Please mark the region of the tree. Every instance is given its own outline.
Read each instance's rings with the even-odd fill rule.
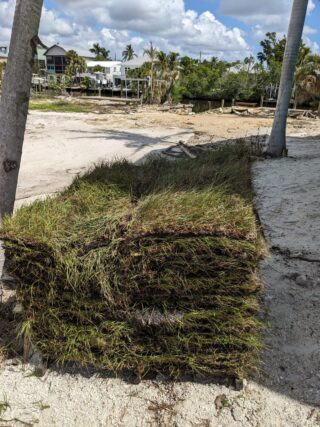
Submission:
[[[94,43],[91,49],[90,50],[91,53],[95,54],[95,59],[99,61],[107,61],[111,60],[110,55],[110,51],[103,47],[101,47],[99,43]]]
[[[268,143],[267,154],[273,157],[279,157],[286,152],[286,128],[289,104],[291,99],[295,70],[299,52],[306,15],[308,3],[308,0],[294,0],[292,10],[287,40],[284,57],[281,78],[277,105],[274,122],[271,134]]]
[[[167,54],[160,50],[157,54],[157,60],[156,64],[158,72],[158,74],[161,79],[161,84],[159,88],[160,90],[158,94],[159,100],[172,102],[172,95],[175,83],[179,79],[178,60],[180,54],[176,52],[170,52]]]
[[[267,82],[272,85],[279,85],[281,76],[283,61],[287,39],[286,36],[284,36],[278,40],[277,35],[275,32],[268,32],[265,39],[259,43],[263,49],[257,55],[258,59],[261,65],[265,65],[266,64],[269,75],[267,79]],[[301,41],[297,63],[298,68],[303,62],[305,57],[311,53],[311,49],[305,45],[304,41]]]
[[[122,57],[123,61],[129,61],[133,59],[135,58],[133,57],[137,57],[136,53],[135,53],[133,48],[131,44],[128,44],[125,49],[122,53]]]
[[[295,77],[295,105],[303,103],[307,101],[319,99],[320,95],[320,56],[316,54],[309,53],[298,66],[296,70]]]
[[[168,57],[166,53],[162,51],[158,51],[160,52],[157,52],[157,61],[158,67],[162,73],[166,71],[168,67]]]
[[[151,102],[155,101],[154,100],[154,65],[157,58],[158,51],[157,50],[154,46],[152,41],[151,41],[149,46],[150,47],[144,50],[144,54],[148,56],[150,60],[151,64],[150,77],[151,99]]]
[[[180,55],[180,53],[171,51],[167,56],[168,60],[168,66],[171,71],[174,71],[178,67],[178,63]]]
[[[189,98],[208,98],[212,99],[220,90],[218,90],[218,86],[220,86],[221,78],[226,74],[228,67],[227,63],[218,60],[210,61],[205,60],[201,63],[194,59],[184,56],[180,60],[176,67],[179,71],[179,80],[175,85],[174,92],[175,90],[175,99],[186,97]],[[216,95],[220,98],[220,93]]]
[[[24,137],[28,111],[34,59],[38,42],[38,32],[42,8],[43,4],[43,0],[17,0],[9,53],[2,90],[2,95],[0,107],[0,157],[1,161],[0,168],[0,222],[5,215],[13,212]]]
[[[262,65],[265,61],[270,68],[273,62],[278,62],[282,63],[285,50],[286,42],[286,38],[285,36],[278,40],[276,32],[268,32],[265,39],[260,42],[261,48],[262,46],[262,51],[257,54],[258,59]]]
[[[69,50],[66,54],[67,61],[66,74],[66,75],[71,78],[75,76],[76,76],[77,73],[81,73],[85,72],[87,67],[86,62],[84,58],[78,55],[78,53],[74,50]]]

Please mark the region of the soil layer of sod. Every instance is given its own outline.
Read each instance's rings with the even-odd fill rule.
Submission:
[[[20,330],[47,359],[58,363],[72,362],[120,373],[124,370],[132,370],[140,376],[159,372],[172,378],[180,378],[190,375],[217,377],[242,377],[255,366],[260,345],[260,325],[257,319],[259,284],[256,277],[256,269],[263,252],[252,204],[249,148],[242,144],[206,152],[197,159],[176,161],[150,160],[140,167],[123,161],[99,166],[74,182],[71,187],[56,197],[22,208],[11,218],[5,218],[1,234],[5,244],[9,272],[17,280],[18,298],[24,308],[24,321]]]

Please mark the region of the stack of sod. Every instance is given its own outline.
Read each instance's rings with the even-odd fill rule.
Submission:
[[[19,299],[24,306],[25,316],[22,331],[45,357],[59,363],[70,362],[118,372],[129,369],[142,376],[156,371],[177,379],[192,374],[223,377],[241,377],[255,365],[258,350],[260,325],[256,318],[258,284],[255,273],[262,251],[252,207],[249,152],[243,145],[206,153],[196,160],[183,160],[175,162],[156,160],[137,166],[124,162],[101,166],[75,181],[70,188],[55,198],[37,202],[21,209],[11,218],[5,218],[1,234],[9,261],[9,271],[17,279]]]

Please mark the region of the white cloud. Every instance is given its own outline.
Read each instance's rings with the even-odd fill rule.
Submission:
[[[225,25],[211,12],[198,13],[193,10],[186,9],[184,0],[52,0],[51,4],[55,5],[53,9],[44,8],[41,22],[40,36],[47,45],[58,43],[68,49],[73,48],[84,54],[88,54],[89,47],[95,42],[101,43],[114,54],[120,55],[125,45],[131,43],[137,52],[141,53],[151,39],[160,49],[178,51],[183,54],[198,56],[201,51],[204,56],[216,56],[232,59],[247,55],[251,51],[246,41],[246,35],[238,27],[229,28]],[[261,40],[267,31],[286,32],[292,0],[220,0],[220,7],[221,13],[234,17],[249,25],[254,35]],[[14,9],[15,0],[0,0],[0,45],[8,44]],[[312,37],[315,32],[313,28],[305,27],[305,35]],[[314,0],[309,1],[309,12],[315,7]]]
[[[287,31],[293,0],[269,0],[265,1],[253,0],[221,0],[220,5],[221,13],[237,18],[247,24],[252,26],[252,31],[257,38],[264,36],[266,32],[271,31],[282,33],[286,33]],[[315,7],[315,0],[309,0],[308,9],[308,13],[311,13]]]
[[[47,44],[59,42],[63,47],[79,49],[84,54],[93,42],[100,42],[113,52],[120,54],[126,44],[131,43],[140,53],[151,39],[162,49],[179,51],[186,54],[197,55],[202,51],[204,55],[233,57],[242,51],[244,56],[249,50],[245,36],[239,28],[228,28],[222,23],[209,11],[199,14],[192,10],[186,10],[184,0],[73,0],[55,0],[55,10],[44,9],[41,22],[40,35]],[[8,43],[14,7],[14,0],[0,0],[0,41]]]

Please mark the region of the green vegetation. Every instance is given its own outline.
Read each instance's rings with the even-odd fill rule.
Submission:
[[[146,82],[131,82],[129,86],[134,97],[143,95],[143,101],[151,103],[178,102],[186,98],[190,99],[233,100],[260,102],[262,96],[266,100],[277,100],[283,59],[286,42],[286,37],[278,38],[276,33],[269,32],[261,42],[261,49],[256,58],[250,56],[240,60],[229,62],[214,57],[201,61],[187,56],[181,57],[179,53],[159,51],[151,41],[144,54],[148,59],[139,69],[127,70],[127,79],[144,79]],[[312,53],[311,49],[302,42],[296,68],[294,89],[292,94],[296,107],[302,104],[306,104],[317,107],[320,100],[320,55]],[[65,76],[53,82],[49,82],[49,89],[57,93],[63,93],[66,88],[75,84],[85,90],[94,84],[88,77],[81,79],[75,77],[86,69],[85,60],[72,50],[67,53],[68,65]],[[110,51],[96,43],[89,51],[95,54],[95,59],[102,61],[110,60]],[[122,53],[123,59],[128,60],[133,59],[136,55],[133,48],[129,43]],[[92,70],[96,72],[104,72],[104,68],[98,65]]]
[[[157,50],[153,43],[144,51],[150,60],[137,70],[130,70],[128,74],[130,78],[150,78],[149,88],[145,96],[145,101],[155,102],[178,101],[184,98],[197,99],[206,98],[219,100],[224,99],[228,101],[235,100],[242,100],[260,102],[261,97],[276,99],[279,86],[283,57],[286,43],[286,37],[278,39],[276,33],[266,33],[266,39],[260,42],[262,51],[258,53],[257,59],[251,56],[234,62],[223,61],[215,57],[201,61],[186,56],[182,57],[176,52],[165,53]],[[296,104],[320,100],[320,56],[313,53],[302,41],[298,60],[294,92]]]
[[[129,61],[137,57],[137,54],[135,53],[133,48],[131,44],[128,44],[125,49],[122,53],[122,57],[123,61]]]
[[[87,67],[85,59],[77,54],[77,52],[73,50],[69,50],[66,54],[66,56],[68,64],[66,70],[66,75],[71,79],[79,73],[81,73],[85,72]]]
[[[97,107],[91,104],[85,103],[75,103],[67,101],[52,101],[45,99],[43,100],[37,99],[30,101],[29,110],[37,110],[47,112],[68,112],[83,113],[87,113],[97,109]]]
[[[124,161],[101,165],[73,183],[70,188],[55,198],[37,202],[30,206],[21,208],[13,217],[4,219],[1,234],[9,261],[9,271],[18,281],[18,298],[25,308],[25,318],[21,330],[23,335],[49,359],[59,363],[72,362],[118,372],[132,369],[140,378],[158,371],[175,379],[189,375],[241,377],[255,366],[260,345],[261,326],[256,317],[259,286],[255,272],[264,250],[258,234],[253,208],[250,175],[250,149],[242,143],[205,153],[196,160],[167,161],[151,160],[139,167]]]
[[[92,53],[95,55],[95,60],[100,61],[107,61],[112,60],[110,56],[110,51],[103,47],[101,47],[99,43],[94,43],[90,51]]]
[[[222,61],[214,57],[210,60],[199,61],[188,57],[180,58],[180,75],[174,89],[174,99],[189,98],[210,98],[214,99],[259,101],[261,96],[276,99],[279,85],[283,58],[286,42],[286,37],[278,38],[276,33],[267,33],[265,39],[260,42],[262,51],[258,53],[257,60],[251,56],[241,61],[230,62]],[[320,56],[312,53],[310,49],[302,41],[299,55],[295,80],[295,92],[296,103],[309,102],[313,100],[320,100]]]

